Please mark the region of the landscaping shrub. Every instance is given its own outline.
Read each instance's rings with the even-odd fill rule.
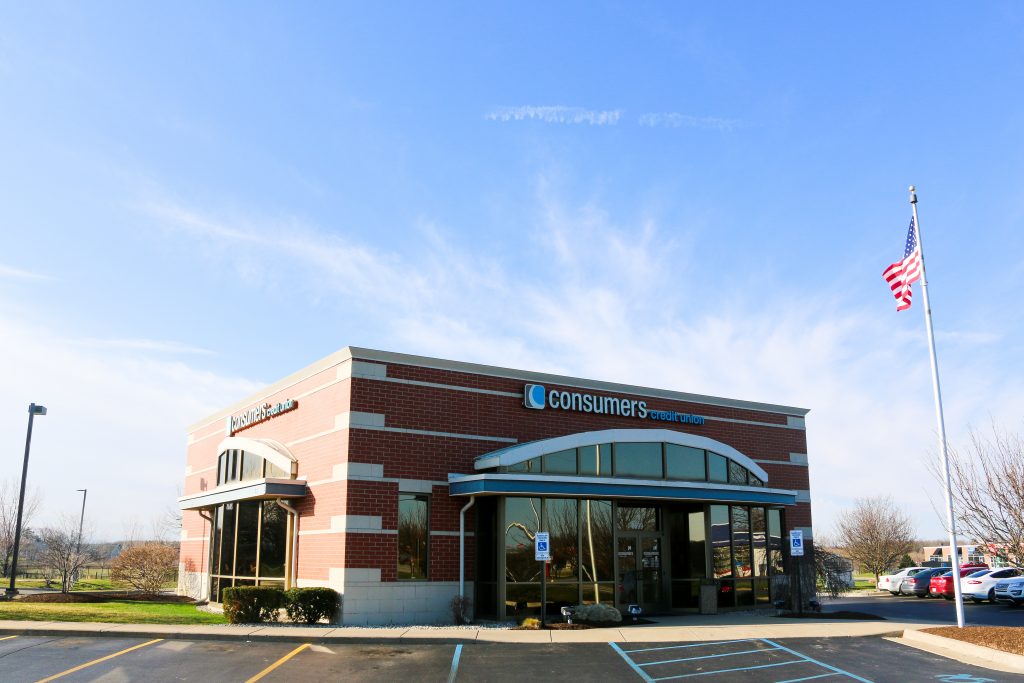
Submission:
[[[159,593],[164,584],[174,580],[177,571],[179,552],[177,548],[163,543],[144,543],[125,548],[111,563],[111,581],[118,583],[127,584],[136,589],[150,595]]]
[[[456,595],[449,601],[449,606],[452,616],[454,625],[465,625],[470,623],[471,600],[461,595]]]
[[[330,619],[337,607],[338,601],[338,594],[333,589],[325,587],[292,588],[284,593],[284,602],[286,611],[290,620],[296,623],[314,624],[325,618]]]
[[[540,629],[540,619],[532,617],[530,617],[523,619],[520,625],[521,629],[526,629],[535,630]]]
[[[222,591],[222,602],[225,616],[230,623],[256,623],[277,620],[277,613],[284,600],[284,592],[278,588],[262,586],[241,586],[232,588],[227,588]]]

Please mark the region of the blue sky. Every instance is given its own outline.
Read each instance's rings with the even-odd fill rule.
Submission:
[[[900,255],[910,214],[906,185],[917,184],[951,439],[962,444],[969,426],[1022,429],[1022,209],[1024,8],[1009,2],[714,7],[665,3],[504,4],[311,4],[3,3],[0,7],[0,328],[0,451],[6,478],[19,474],[26,403],[37,400],[51,408],[36,432],[30,477],[43,499],[42,523],[78,509],[77,488],[87,487],[97,537],[116,538],[131,524],[145,528],[174,500],[183,473],[185,426],[263,385],[349,344],[807,407],[815,521],[820,534],[856,496],[891,493],[913,514],[921,536],[940,536],[939,490],[923,469],[935,450],[928,358],[920,303],[898,316],[880,272]]]

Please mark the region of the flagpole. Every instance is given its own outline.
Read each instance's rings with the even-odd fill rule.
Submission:
[[[947,525],[951,549],[952,575],[958,627],[963,628],[965,624],[960,579],[960,566],[954,512],[953,508],[949,459],[945,429],[941,394],[927,281],[923,245],[921,238],[920,225],[917,212],[917,198],[914,185],[909,187],[917,246],[920,252],[922,293],[930,355],[933,389],[936,411],[940,450],[942,457],[945,489]]]

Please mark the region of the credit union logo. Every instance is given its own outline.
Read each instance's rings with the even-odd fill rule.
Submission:
[[[523,404],[526,408],[540,410],[546,407],[551,409],[598,414],[604,414],[687,424],[702,425],[706,422],[703,416],[673,411],[649,410],[646,400],[639,400],[578,392],[555,390],[548,391],[542,384],[525,384]]]
[[[524,388],[524,407],[532,409],[544,409],[546,402],[545,396],[546,392],[544,385],[528,384]]]

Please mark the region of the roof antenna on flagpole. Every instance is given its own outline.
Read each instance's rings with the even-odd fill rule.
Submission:
[[[942,458],[945,489],[947,526],[949,535],[955,603],[958,627],[964,628],[964,610],[962,598],[959,554],[954,513],[949,461],[938,370],[923,247],[917,210],[917,197],[914,185],[909,188],[917,247],[920,253],[922,293],[930,355],[933,389],[936,412],[940,451]]]

